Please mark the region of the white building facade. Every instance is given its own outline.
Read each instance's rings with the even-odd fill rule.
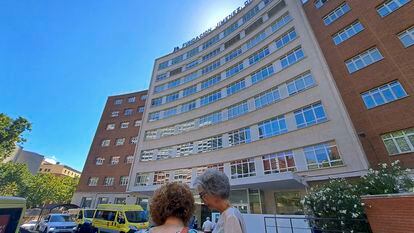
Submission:
[[[207,168],[214,168],[223,172],[229,177],[232,187],[231,202],[244,213],[271,214],[293,214],[302,212],[299,201],[308,187],[334,177],[356,177],[364,174],[368,167],[368,163],[325,61],[304,14],[300,0],[255,0],[247,3],[245,7],[218,27],[191,44],[156,60],[151,81],[146,108],[135,154],[135,160],[131,170],[128,191],[132,195],[149,197],[162,184],[173,181],[187,183],[191,187],[195,178]],[[204,209],[202,205],[199,210],[203,215]]]

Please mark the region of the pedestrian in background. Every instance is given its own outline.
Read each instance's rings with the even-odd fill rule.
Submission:
[[[205,222],[203,223],[202,228],[203,232],[206,233],[211,233],[213,230],[214,226],[213,222],[211,222],[209,217],[207,217]]]

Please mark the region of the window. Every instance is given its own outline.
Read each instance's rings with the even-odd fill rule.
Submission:
[[[408,95],[402,86],[398,81],[393,81],[393,82],[385,84],[385,85],[372,89],[366,92],[361,94],[363,100],[367,109],[369,109],[382,105],[386,104],[405,97]]]
[[[226,77],[230,77],[238,73],[242,70],[243,70],[243,64],[241,61],[240,63],[226,70]]]
[[[196,61],[191,62],[186,65],[186,69],[189,69],[194,67],[198,65],[199,64],[199,60],[194,60]]]
[[[277,49],[279,49],[287,45],[287,44],[295,39],[296,39],[297,35],[295,30],[293,29],[284,34],[275,41],[275,42]]]
[[[215,164],[199,167],[197,167],[197,176],[199,176],[204,173],[207,169],[215,169],[221,172],[224,172],[224,164],[222,163],[218,163],[220,164]]]
[[[160,119],[160,112],[152,112],[154,113],[150,113],[149,116],[149,121],[156,121]]]
[[[233,146],[251,142],[250,129],[251,128],[247,127],[245,128],[233,131],[228,133],[229,135],[229,146]]]
[[[202,57],[202,60],[203,62],[210,59],[215,56],[219,54],[220,52],[220,48],[218,48],[216,49]]]
[[[274,73],[274,69],[272,65],[270,65],[252,74],[251,77],[252,84],[254,84],[265,79]]]
[[[262,139],[282,134],[287,132],[288,131],[286,123],[285,117],[286,116],[282,115],[272,119],[264,121],[258,124],[259,134],[259,138]]]
[[[88,186],[97,186],[99,178],[97,177],[90,177],[88,180]]]
[[[203,75],[211,72],[212,71],[213,71],[219,67],[220,67],[220,60],[217,60],[208,65],[204,67],[203,67],[201,71]]]
[[[329,0],[315,0],[314,5],[315,3],[315,7],[319,9],[320,8]]]
[[[151,130],[153,131],[146,131],[145,136],[145,140],[150,140],[157,139],[157,131],[155,130]]]
[[[246,36],[247,35],[248,35],[254,31],[263,24],[263,18],[261,17],[259,18],[255,21],[255,22],[251,24],[247,27],[246,27],[244,31]]]
[[[111,113],[111,117],[115,117],[119,116],[119,111],[114,111]]]
[[[197,48],[191,49],[191,50],[187,52],[187,59],[196,55],[196,53],[197,55],[199,51],[199,47],[195,47]]]
[[[162,97],[160,97],[158,98],[152,99],[151,102],[151,106],[158,106],[162,105]]]
[[[304,153],[306,158],[308,169],[312,170],[313,169],[323,168],[327,167],[338,166],[343,164],[337,147],[334,143],[330,142],[332,143],[324,143],[316,145],[310,146],[304,148]]]
[[[174,92],[176,93],[173,93],[169,95],[166,96],[166,102],[169,103],[167,102],[172,102],[179,99],[179,92]]]
[[[112,157],[111,158],[110,164],[112,165],[115,165],[119,163],[120,157],[118,156],[114,156]]]
[[[118,105],[122,104],[123,100],[121,99],[116,99],[114,102],[115,105]]]
[[[211,94],[201,97],[200,103],[201,105],[202,106],[215,102],[221,99],[221,91],[219,91],[221,90],[217,91]]]
[[[207,80],[202,82],[201,84],[201,88],[202,90],[210,87],[211,86],[212,86],[221,81],[221,76],[219,75],[208,79]]]
[[[202,127],[219,123],[220,121],[221,123],[221,112],[216,112],[214,113],[200,117],[199,122],[199,127]]]
[[[262,49],[257,52],[251,56],[249,58],[249,64],[252,65],[263,59],[265,57],[270,54],[269,49],[270,48],[266,47]]]
[[[325,112],[321,103],[317,103],[310,106],[301,109],[294,112],[297,127],[299,128],[303,128],[309,126],[326,121],[327,119]]]
[[[409,2],[411,1],[409,0],[389,0],[377,7],[377,11],[378,13],[381,17],[385,17],[393,12],[397,10]]]
[[[179,124],[175,127],[177,127],[177,132],[174,134],[180,134],[184,132],[190,131],[195,129],[195,120],[193,120]]]
[[[224,48],[226,49],[238,42],[240,39],[240,34],[238,34],[236,35],[226,42],[224,44]]]
[[[297,62],[303,58],[304,58],[304,54],[302,48],[298,47],[300,48],[298,48],[282,57],[280,60],[282,68],[286,68]]]
[[[201,141],[196,141],[195,144],[197,144],[198,148],[198,153],[202,153],[212,151],[214,151],[222,148],[222,136],[220,135],[218,136],[216,136],[200,140]]]
[[[114,182],[114,177],[105,177],[104,180],[104,186],[113,186]]]
[[[194,150],[194,144],[191,142],[187,143],[186,143],[178,145],[176,151],[177,149],[177,153],[176,156],[179,157],[183,156],[187,156],[191,154],[193,154]]]
[[[406,48],[412,46],[414,43],[414,27],[411,27],[398,35],[399,38],[401,42],[404,46]]]
[[[125,116],[129,116],[133,114],[133,109],[126,109],[125,108],[124,113]]]
[[[168,67],[169,66],[168,62],[169,64],[169,61],[165,61],[165,62],[160,63],[158,67],[158,70],[164,69]]]
[[[263,165],[264,169],[264,174],[269,174],[285,172],[290,171],[296,171],[294,156],[292,151],[284,151],[286,152],[281,152],[262,156]]]
[[[153,150],[146,150],[141,152],[140,160],[143,161],[149,161],[153,160],[155,153],[155,151]]]
[[[177,114],[177,110],[176,107],[172,107],[174,108],[171,108],[164,110],[164,118],[167,118],[173,116]]]
[[[414,128],[410,128],[408,129],[402,130],[384,134],[381,136],[389,155],[395,155],[405,153],[414,152]]]
[[[260,10],[258,5],[255,6],[255,7],[250,10],[244,15],[243,15],[242,19],[243,17],[243,23],[245,23],[256,15]]]
[[[159,130],[160,132],[160,137],[162,137],[171,136],[175,134],[175,127],[173,126],[174,127],[169,127],[163,128]]]
[[[347,40],[353,36],[364,30],[364,26],[358,21],[356,22],[355,22],[349,26],[335,34],[334,34],[332,38],[335,44],[336,45],[337,45]]]
[[[149,182],[149,175],[151,174],[147,173],[137,173],[136,175],[135,182],[134,186],[147,186]]]
[[[167,73],[163,73],[165,74],[161,74],[156,77],[156,81],[160,81],[164,80],[168,78]]]
[[[189,184],[191,183],[191,179],[192,169],[181,169],[174,171],[174,181],[176,182]]]
[[[353,73],[357,71],[374,63],[383,59],[383,57],[379,50],[377,48],[373,48],[361,53],[345,62],[349,73]]]
[[[266,38],[266,34],[265,31],[262,31],[262,32],[258,34],[258,35],[246,42],[247,49],[249,49],[253,47],[262,41]]]
[[[158,93],[166,89],[167,85],[168,84],[164,84],[164,85],[155,86],[154,91],[154,93]]]
[[[183,97],[185,97],[193,94],[197,92],[197,86],[195,85],[184,89],[183,92]]]
[[[225,62],[228,62],[239,56],[242,52],[241,48],[240,47],[232,51],[225,56]]]
[[[191,101],[193,102],[187,102],[189,103],[182,104],[181,109],[181,113],[187,112],[195,109],[196,107],[196,101]]]
[[[207,41],[208,42],[203,43],[202,47],[203,49],[204,50],[218,42],[220,38],[219,39],[219,34],[215,36]]]
[[[344,15],[351,10],[350,6],[346,3],[344,3],[338,7],[331,12],[326,16],[323,19],[325,25],[329,25]]]
[[[130,144],[137,144],[138,140],[138,136],[134,136],[136,137],[131,137],[130,142]]]
[[[234,179],[247,177],[254,176],[256,175],[254,159],[245,159],[241,160],[237,160],[230,163],[231,169],[231,178]]]
[[[109,202],[109,198],[107,197],[99,197],[98,200],[98,204],[108,204]],[[93,217],[93,213],[94,214],[93,212],[91,217]]]
[[[243,115],[248,112],[248,106],[247,101],[245,101],[236,105],[231,106],[227,109],[228,111],[228,119],[232,119],[237,117]]]
[[[140,120],[136,120],[134,124],[135,127],[137,127],[141,126],[142,121]]]
[[[236,93],[242,90],[246,87],[245,82],[245,80],[243,79],[239,81],[231,84],[228,86],[227,87],[227,94],[228,96]]]
[[[128,103],[134,103],[136,101],[136,97],[129,97],[128,99]]]
[[[172,59],[172,65],[176,64],[182,61],[183,59],[183,55],[184,54],[180,55]]]
[[[127,176],[121,176],[120,179],[120,186],[124,186],[128,185],[129,177]]]
[[[180,79],[177,79],[172,81],[168,83],[167,84],[167,89],[173,88],[179,86],[180,84]]]
[[[116,139],[116,144],[114,145],[118,146],[123,145],[125,141],[125,138],[120,138]]]
[[[170,146],[171,147],[167,147],[159,149],[158,150],[158,151],[156,155],[156,160],[167,159],[172,158],[173,154],[173,153],[175,149],[174,147]]]
[[[81,202],[81,203],[80,207],[83,208],[90,208],[92,204],[93,198],[91,197],[82,197]]]
[[[108,139],[104,139],[103,141],[102,139],[101,146],[102,147],[108,147],[110,144],[110,140]]]
[[[162,185],[168,182],[169,180],[169,178],[170,174],[166,172],[162,171],[156,171],[155,173],[154,171],[153,185]]]
[[[275,32],[277,31],[287,24],[292,20],[292,18],[287,12],[286,14],[282,16],[278,19],[276,21],[272,26],[272,31]]]
[[[105,159],[101,157],[97,157],[95,161],[95,164],[98,165],[103,165]]]
[[[106,130],[114,130],[115,128],[115,124],[113,123],[109,124],[107,124]]]
[[[182,84],[189,82],[199,77],[199,75],[198,71],[194,71],[196,72],[193,72],[189,74],[182,79]]]
[[[128,128],[129,124],[129,122],[122,122],[120,128],[123,129]]]
[[[278,101],[281,99],[279,89],[277,88],[275,88],[271,90],[263,93],[259,95],[254,98],[255,104],[255,108],[258,109],[259,109],[277,101]]]
[[[276,14],[282,10],[286,5],[285,1],[283,0],[281,1],[276,5],[269,10],[268,13],[269,18],[273,17]],[[264,0],[265,6],[267,1],[268,4],[269,3],[273,0]]]
[[[121,204],[125,205],[126,203],[126,198],[122,198],[116,197],[114,201],[114,204]]]
[[[311,74],[310,73],[306,73],[295,79],[287,83],[287,88],[289,96],[293,95],[297,93],[307,89],[315,85],[315,83]]]
[[[126,157],[125,162],[128,164],[132,164],[134,159],[134,156],[132,155],[130,155]]]
[[[143,95],[139,98],[144,101],[145,100],[147,99],[148,95]]]
[[[223,31],[224,33],[224,37],[225,37],[230,34],[234,31],[239,27],[238,22],[236,22],[234,23],[228,27]]]

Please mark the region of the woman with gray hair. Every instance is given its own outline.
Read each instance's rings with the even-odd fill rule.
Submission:
[[[200,176],[195,180],[194,185],[198,191],[201,199],[210,209],[216,210],[220,212],[220,216],[218,221],[214,228],[213,233],[247,233],[245,224],[242,216],[239,210],[233,207],[231,207],[229,199],[230,193],[230,185],[228,177],[224,173],[214,169],[208,169]]]

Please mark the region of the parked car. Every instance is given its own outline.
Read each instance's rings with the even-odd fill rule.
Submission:
[[[34,231],[38,221],[36,220],[30,220],[30,221],[21,225],[21,229],[22,228],[29,231]]]
[[[68,214],[49,214],[49,215],[44,218],[44,219],[40,221],[38,231],[44,233],[73,233],[76,228],[76,224],[72,217]]]

